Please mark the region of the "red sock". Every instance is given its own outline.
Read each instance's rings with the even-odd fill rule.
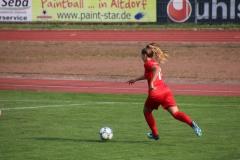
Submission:
[[[146,112],[144,112],[144,115],[147,122],[149,126],[152,131],[152,134],[155,136],[159,135],[158,134],[156,123],[154,118],[151,112],[150,113]]]
[[[173,116],[174,118],[182,122],[187,123],[190,127],[192,122],[192,121],[188,115],[182,112],[178,111],[174,113]]]

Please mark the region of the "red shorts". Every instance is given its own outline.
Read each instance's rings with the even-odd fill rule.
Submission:
[[[171,91],[167,92],[166,92],[162,94],[155,94],[149,95],[145,103],[145,107],[149,108],[150,109],[156,109],[156,111],[161,104],[164,110],[165,109],[170,106],[177,106],[177,105],[171,92]]]

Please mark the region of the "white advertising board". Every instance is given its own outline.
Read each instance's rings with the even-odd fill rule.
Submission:
[[[32,21],[32,0],[0,0],[0,21],[3,22],[25,22]]]

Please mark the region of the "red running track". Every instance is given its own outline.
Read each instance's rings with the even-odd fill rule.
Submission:
[[[240,31],[234,30],[236,31],[208,31],[170,30],[141,30],[136,31],[122,30],[112,31],[108,30],[94,31],[73,31],[75,30],[67,31],[41,31],[33,30],[35,31],[25,30],[0,30],[0,41],[60,41],[65,42],[69,41],[80,42],[240,42]],[[0,78],[0,90],[35,90],[71,92],[86,92],[107,93],[132,94],[130,93],[141,94],[147,94],[147,84],[142,82],[136,83],[132,86],[128,86],[125,82],[110,82],[88,81],[78,81],[56,80],[28,79],[22,79]],[[236,96],[240,96],[240,85],[218,84],[168,84],[168,85],[174,94],[193,95]]]
[[[221,30],[196,30],[198,31],[190,30],[114,30],[116,31],[110,30],[99,30],[95,31],[91,30],[72,30],[66,31],[58,30],[60,31],[52,30],[0,30],[0,41],[58,41],[65,42],[69,41],[76,42],[240,42],[240,30],[225,30],[227,31]]]
[[[42,91],[65,92],[86,92],[103,93],[126,94],[147,94],[147,82],[137,82],[133,85],[129,86],[126,82],[107,82],[93,81],[71,80],[62,80],[30,79],[24,79],[4,78],[0,78],[0,90],[23,90]],[[168,85],[169,87],[175,95],[196,95],[217,96],[240,96],[240,85],[236,85],[212,84],[175,84],[169,83]]]

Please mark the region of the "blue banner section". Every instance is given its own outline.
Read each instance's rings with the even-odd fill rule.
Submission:
[[[168,23],[172,22],[181,23],[185,22],[204,23],[240,23],[240,0],[157,0],[157,22],[160,23]]]
[[[160,23],[168,23],[172,22],[181,23],[185,22],[204,23],[240,23],[240,0],[157,0],[157,22]]]

